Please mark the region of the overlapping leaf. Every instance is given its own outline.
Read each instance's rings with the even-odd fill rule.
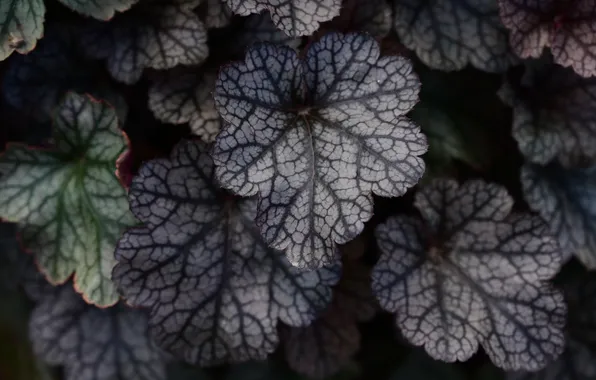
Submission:
[[[46,35],[34,51],[26,55],[15,57],[10,63],[2,84],[3,95],[7,102],[16,108],[28,113],[41,122],[49,121],[60,101],[68,91],[87,92],[99,98],[108,100],[116,108],[119,119],[123,122],[127,114],[127,106],[123,99],[105,84],[105,80],[97,71],[97,66],[82,57],[77,50],[73,35],[74,31],[66,27],[53,25],[46,28]]]
[[[531,209],[539,213],[549,226],[552,234],[557,238],[560,245],[568,255],[574,254],[589,268],[596,269],[596,167],[572,169],[566,169],[554,163],[545,167],[529,164],[523,167],[521,177],[525,198]]]
[[[326,21],[330,20],[338,15],[340,11],[341,0],[224,0],[234,13],[244,16],[256,13],[260,13],[265,10],[269,12],[273,21],[276,26],[290,36],[294,37],[313,34],[318,28],[320,23]]]
[[[65,380],[166,380],[164,360],[161,353],[148,337],[146,316],[142,311],[130,309],[119,305],[104,310],[85,303],[69,284],[54,289],[43,297],[32,313],[29,330],[35,353],[51,365],[63,365],[65,370]]]
[[[127,10],[139,0],[58,0],[62,3],[73,10],[84,15],[93,17],[100,20],[108,20],[112,18],[116,12],[122,12]]]
[[[298,372],[313,378],[327,378],[335,374],[345,367],[360,347],[360,334],[357,323],[369,320],[375,315],[377,307],[370,289],[370,270],[356,258],[350,258],[344,261],[344,266],[341,280],[334,290],[333,302],[323,315],[308,326],[291,328],[286,331],[284,342],[286,358],[289,366]]]
[[[206,28],[192,10],[199,4],[199,0],[146,0],[126,13],[120,14],[108,23],[93,22],[81,38],[81,45],[90,57],[107,60],[107,67],[112,76],[119,81],[129,84],[137,82],[145,68],[166,69],[179,65],[191,65],[201,63],[208,55]]]
[[[189,123],[192,133],[200,137],[204,141],[210,142],[214,140],[221,127],[219,115],[216,110],[212,94],[215,84],[216,74],[209,72],[204,72],[193,69],[173,70],[166,74],[152,85],[149,90],[149,108],[159,120],[175,124]]]
[[[535,163],[545,164],[555,158],[567,165],[579,159],[596,158],[596,93],[596,78],[581,78],[569,69],[539,61],[528,64],[520,85],[516,86],[506,83],[499,92],[504,102],[513,107],[513,124],[512,133],[525,157]]]
[[[508,373],[507,380],[590,380],[596,378],[596,285],[593,272],[581,274],[565,285],[566,300],[569,306],[569,321],[567,325],[567,342],[565,350],[559,359],[549,364],[544,370],[532,373],[522,372]]]
[[[226,26],[229,24],[232,17],[232,12],[227,5],[223,4],[223,0],[203,0],[200,9],[200,14],[202,15],[202,19],[205,24],[207,28],[221,28]]]
[[[23,54],[27,53],[35,48],[37,41],[43,36],[43,26],[45,15],[45,5],[43,0],[4,0],[0,2],[0,62],[12,54],[13,51]]]
[[[75,272],[74,286],[89,302],[101,305],[111,305],[117,301],[118,296],[109,276],[114,264],[113,251],[118,238],[124,228],[133,224],[135,220],[128,210],[125,193],[114,174],[115,161],[125,147],[125,142],[118,128],[115,113],[110,107],[87,97],[70,93],[62,103],[55,119],[54,147],[49,149],[39,149],[18,145],[11,145],[0,159],[0,217],[17,223],[24,247],[35,254],[40,268],[52,283],[63,283]]]
[[[580,75],[586,77],[596,75],[596,6],[592,0],[499,0],[501,20],[510,31],[510,38],[511,44],[516,53],[523,58],[538,57],[542,54],[544,48],[549,46],[556,63],[567,67],[571,67]]]
[[[395,216],[376,228],[377,239],[382,255],[373,271],[373,290],[384,309],[396,313],[396,323],[405,337],[415,345],[424,347],[431,357],[448,362],[468,360],[481,344],[493,363],[504,369],[522,369],[534,371],[542,368],[560,355],[564,346],[563,327],[565,323],[566,308],[561,293],[545,282],[558,272],[562,256],[554,239],[548,235],[546,226],[537,218],[524,215],[509,215],[514,201],[501,186],[472,180],[460,186],[453,180],[435,180],[416,195],[415,205],[423,217]]]
[[[228,123],[217,138],[213,154],[216,165],[216,176],[223,186],[242,196],[259,195],[257,223],[262,235],[270,246],[284,251],[293,265],[300,267],[319,267],[333,260],[337,253],[336,243],[344,243],[356,237],[372,214],[372,193],[384,196],[400,196],[418,181],[424,172],[424,163],[420,157],[427,149],[426,140],[420,129],[404,116],[417,102],[420,84],[408,60],[398,57],[379,57],[379,46],[372,37],[356,34],[343,35],[332,32],[310,46],[303,61],[289,48],[260,43],[249,50],[244,62],[235,63],[222,70],[216,83],[215,102],[221,117]]]
[[[516,60],[510,49],[507,32],[499,20],[499,10],[495,0],[431,0],[427,1],[411,0],[394,0],[394,16],[395,28],[403,44],[415,51],[419,58],[427,65],[433,68],[450,71],[462,69],[469,64],[479,69],[491,72],[503,72]]]
[[[331,286],[337,283],[339,266],[304,273],[290,265],[282,253],[269,249],[254,226],[257,201],[250,199],[240,200],[229,196],[218,189],[213,177],[214,168],[205,144],[186,140],[177,146],[169,159],[157,159],[145,164],[133,181],[129,195],[132,210],[147,226],[126,232],[115,249],[118,262],[112,276],[130,304],[150,308],[150,328],[159,345],[190,362],[205,365],[264,358],[275,349],[278,341],[276,326],[279,320],[291,326],[307,326],[331,301]]]
[[[327,30],[334,30],[344,32],[366,32],[376,38],[383,38],[388,34],[392,26],[392,16],[391,9],[387,1],[383,0],[344,0],[339,16],[324,24],[318,32],[323,32]]]

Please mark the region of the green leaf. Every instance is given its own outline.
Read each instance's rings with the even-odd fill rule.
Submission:
[[[24,54],[34,49],[38,40],[42,37],[45,11],[45,6],[43,0],[2,0],[0,3],[0,61],[4,60],[14,51]]]
[[[128,9],[139,0],[58,0],[63,4],[73,10],[84,15],[93,17],[100,20],[108,20],[112,18],[116,11],[121,12],[128,10]]]
[[[113,255],[115,244],[123,230],[134,223],[134,218],[129,210],[125,191],[114,174],[116,160],[126,147],[125,140],[118,128],[116,115],[113,109],[86,96],[69,93],[59,107],[54,123],[55,127],[53,134],[54,147],[50,149],[37,149],[18,144],[10,145],[0,160],[0,217],[17,224],[25,248],[35,254],[41,271],[54,284],[63,283],[75,272],[74,287],[89,302],[102,307],[116,303],[118,296],[110,277],[112,268],[115,263]]]

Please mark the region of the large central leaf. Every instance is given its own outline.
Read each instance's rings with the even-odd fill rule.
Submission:
[[[86,97],[70,93],[62,103],[57,114],[53,135],[55,147],[48,149],[37,149],[19,145],[11,145],[0,159],[0,216],[10,221],[17,222],[24,246],[35,254],[42,271],[52,283],[63,283],[75,272],[74,286],[89,302],[101,305],[114,304],[119,297],[110,279],[110,273],[115,262],[113,256],[114,246],[123,229],[134,223],[134,218],[128,210],[125,192],[114,175],[115,161],[126,146],[124,139],[118,128],[115,112],[109,107]]]
[[[135,214],[147,226],[133,229],[123,235],[116,250],[117,265],[112,276],[130,304],[150,308],[150,327],[157,342],[166,349],[182,357],[188,362],[208,365],[251,359],[263,359],[278,346],[277,327],[278,319],[291,326],[307,326],[331,301],[331,286],[338,281],[339,267],[302,272],[291,266],[281,252],[269,249],[254,226],[256,202],[250,199],[238,200],[222,192],[214,182],[212,161],[207,153],[207,146],[199,142],[185,141],[175,147],[170,159],[153,160],[143,166],[130,187],[130,205]]]
[[[275,248],[285,250],[292,265],[303,267],[318,267],[331,261],[336,254],[336,243],[344,243],[356,237],[372,214],[372,193],[384,196],[400,196],[418,182],[424,171],[424,163],[420,157],[427,149],[426,140],[420,129],[404,116],[417,103],[420,84],[408,61],[400,57],[380,57],[379,46],[372,37],[355,34],[344,35],[333,33],[312,44],[301,61],[291,48],[260,44],[249,49],[244,62],[235,63],[223,69],[216,83],[215,100],[220,115],[228,124],[218,136],[213,155],[216,166],[216,175],[223,186],[242,196],[259,195],[258,224],[267,243]]]
[[[562,294],[547,283],[559,270],[562,256],[554,239],[546,233],[548,228],[537,218],[526,215],[510,215],[513,200],[502,187],[478,181],[470,181],[460,186],[453,180],[435,180],[417,194],[415,204],[422,217],[416,218],[403,215],[391,218],[376,228],[377,239],[382,255],[373,271],[373,289],[383,308],[396,313],[396,322],[407,339],[415,345],[423,346],[433,358],[449,362],[468,360],[481,344],[495,365],[507,369],[538,370],[560,355],[564,347],[563,329],[566,310]]]

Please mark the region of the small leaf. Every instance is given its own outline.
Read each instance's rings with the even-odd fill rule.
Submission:
[[[204,141],[213,142],[221,127],[219,115],[216,110],[212,94],[215,86],[216,74],[209,72],[202,72],[195,69],[187,69],[185,70],[171,70],[158,80],[152,84],[149,90],[149,106],[155,117],[164,122],[176,124],[189,123],[192,133],[200,137]]]
[[[250,14],[259,13],[266,10],[270,13],[274,24],[288,35],[292,37],[295,37],[313,34],[318,28],[320,23],[330,20],[339,14],[341,4],[341,0],[224,0],[227,5],[231,8],[233,12],[242,16],[246,16]]]
[[[42,38],[45,13],[45,5],[43,0],[2,0],[0,3],[0,33],[0,61],[6,60],[14,50],[21,54],[25,54],[34,49],[38,40]]]
[[[193,11],[199,0],[146,0],[126,13],[116,15],[109,23],[95,22],[90,24],[81,37],[81,46],[90,57],[107,60],[107,69],[115,79],[127,84],[133,84],[139,80],[145,68],[167,69],[180,65],[195,65],[203,62],[208,55],[206,28]]]
[[[573,68],[579,75],[587,77],[596,75],[596,9],[593,0],[539,0],[499,0],[501,20],[510,31],[510,38],[511,44],[516,53],[522,58],[539,57],[545,47],[550,47],[554,59],[557,64]]]
[[[93,17],[97,19],[106,21],[112,18],[116,12],[123,12],[127,10],[139,0],[58,0],[63,4],[76,12],[84,15]]]
[[[96,65],[82,57],[77,51],[72,29],[60,25],[46,26],[46,32],[38,47],[31,53],[13,58],[10,62],[2,86],[2,92],[7,102],[16,108],[26,112],[40,122],[46,122],[50,120],[60,102],[68,91],[87,92],[98,98],[106,99],[116,108],[119,119],[123,123],[127,115],[127,105],[120,95],[112,90],[105,82],[105,78],[98,74]]]
[[[527,64],[525,73],[519,86],[505,83],[499,92],[501,99],[513,108],[513,124],[512,133],[525,157],[533,163],[545,164],[556,158],[567,165],[583,158],[596,159],[596,145],[593,140],[596,133],[596,78],[582,78],[569,69],[546,63],[547,59]]]
[[[545,167],[528,164],[523,167],[521,177],[525,199],[528,203],[530,208],[538,213],[549,226],[551,232],[568,255],[575,254],[582,263],[589,268],[596,270],[596,166],[583,169],[566,169],[554,163]]]
[[[360,334],[357,323],[372,319],[377,310],[377,305],[371,292],[370,285],[370,270],[356,258],[349,258],[344,261],[344,268],[341,280],[334,290],[333,302],[323,315],[314,321],[311,325],[304,327],[297,327],[288,329],[284,340],[286,357],[289,366],[298,372],[314,378],[327,378],[337,373],[349,364],[349,362],[360,347]]]
[[[10,146],[0,159],[0,216],[9,221],[16,222],[25,248],[34,253],[42,271],[52,283],[63,283],[75,272],[74,286],[89,302],[103,306],[111,305],[118,301],[118,296],[109,276],[115,263],[112,253],[117,240],[124,228],[133,224],[135,220],[128,210],[125,193],[114,174],[115,161],[125,147],[125,142],[118,128],[115,113],[110,107],[84,96],[69,93],[61,105],[55,120],[54,147],[49,149],[38,149],[15,144]]]
[[[339,278],[339,266],[307,272],[300,271],[289,264],[283,253],[270,249],[260,237],[254,223],[256,200],[232,198],[218,188],[213,176],[214,167],[205,144],[198,141],[184,141],[174,149],[169,159],[157,159],[144,164],[130,187],[129,198],[132,211],[145,223],[145,227],[132,229],[124,234],[115,251],[118,262],[112,277],[131,305],[150,308],[150,329],[158,344],[187,361],[202,366],[264,358],[277,347],[278,340],[276,327],[279,320],[294,327],[308,325],[331,302],[331,287]]]
[[[147,334],[147,319],[143,312],[119,305],[106,309],[100,309],[86,303],[73,291],[71,286],[62,286],[54,289],[52,293],[43,298],[32,313],[29,330],[35,353],[51,365],[63,365],[65,369],[64,380],[166,380],[165,367],[162,355],[150,340]]]
[[[548,235],[546,226],[537,218],[522,214],[510,215],[513,200],[503,187],[474,180],[459,186],[454,180],[435,180],[416,194],[415,205],[422,217],[398,216],[390,218],[376,229],[377,241],[382,254],[373,271],[373,290],[383,309],[396,313],[396,323],[405,337],[415,346],[423,346],[428,354],[435,359],[450,362],[467,360],[482,346],[495,365],[508,370],[521,369],[534,371],[543,368],[562,353],[564,345],[563,331],[566,309],[562,294],[547,283],[560,269],[562,255],[554,239]]]
[[[394,0],[394,19],[396,31],[404,45],[413,50],[424,63],[432,68],[449,71],[462,69],[469,64],[476,68],[490,72],[503,72],[516,61],[509,47],[507,31],[500,23],[498,6],[494,0],[432,0],[428,1],[410,0]]]
[[[373,38],[365,35],[331,33],[310,46],[303,61],[290,48],[264,44],[255,45],[247,53],[244,61],[227,66],[220,72],[214,95],[216,107],[227,124],[217,138],[213,152],[217,177],[222,186],[241,196],[259,195],[257,224],[266,242],[275,249],[284,250],[291,264],[303,268],[316,268],[333,261],[337,254],[336,243],[346,243],[358,235],[372,215],[373,204],[371,193],[383,196],[401,196],[420,179],[424,171],[424,163],[420,157],[427,149],[426,139],[417,126],[404,116],[417,103],[420,84],[408,60],[398,57],[380,57],[379,46]]]

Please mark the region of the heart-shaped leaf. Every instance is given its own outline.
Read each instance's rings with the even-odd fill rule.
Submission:
[[[0,31],[0,61],[3,61],[15,51],[22,54],[26,54],[35,48],[37,41],[43,36],[43,25],[45,17],[45,5],[43,0],[4,0],[0,2]]]
[[[401,196],[418,181],[424,172],[424,162],[419,156],[427,151],[426,140],[420,129],[404,116],[417,103],[420,84],[409,61],[400,57],[380,57],[379,45],[372,37],[364,35],[330,33],[309,47],[302,61],[293,49],[260,43],[249,50],[244,61],[229,65],[220,72],[214,95],[217,109],[227,124],[217,138],[213,153],[217,178],[224,187],[242,196],[259,195],[257,223],[266,242],[274,248],[283,250],[294,266],[316,268],[332,261],[337,255],[336,243],[346,243],[358,235],[372,215],[372,193],[383,196]]]

